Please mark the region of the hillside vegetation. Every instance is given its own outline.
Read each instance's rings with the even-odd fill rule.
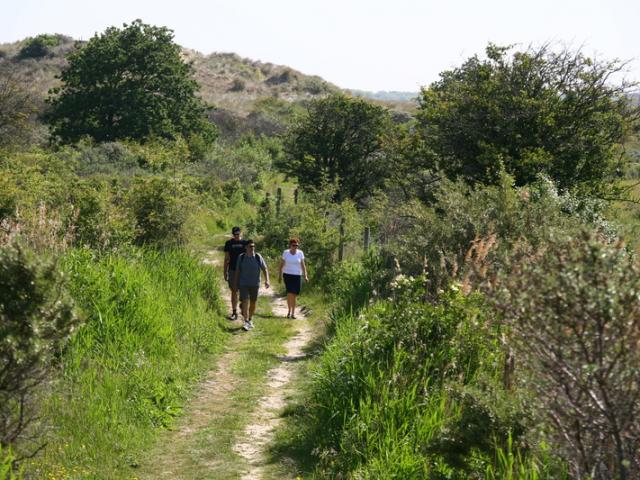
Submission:
[[[264,122],[269,122],[268,118],[273,118],[269,111],[265,112],[260,101],[272,99],[286,105],[324,96],[341,90],[320,77],[304,74],[289,67],[245,59],[233,53],[214,53],[207,55],[183,47],[182,52],[184,60],[191,63],[194,68],[195,78],[200,86],[199,96],[208,104],[216,108],[219,112],[211,114],[214,121],[219,118],[237,123],[253,113],[254,123],[259,122],[261,115],[268,117]],[[40,111],[44,108],[44,102],[50,89],[60,84],[56,78],[66,64],[65,56],[74,50],[76,41],[70,37],[62,35],[48,35],[48,43],[40,49],[29,50],[28,46],[34,39],[27,39],[8,44],[0,44],[0,70],[5,74],[9,73],[32,90]]]
[[[203,56],[179,49],[170,30],[136,21],[98,34],[64,63],[61,53],[74,47],[67,37],[45,35],[3,47],[2,67],[17,67],[0,86],[0,478],[131,478],[166,429],[172,429],[205,371],[212,369],[233,334],[219,290],[220,271],[201,261],[238,224],[273,267],[292,236],[298,238],[308,261],[310,282],[302,288],[327,310],[325,339],[311,347],[300,383],[269,453],[281,474],[263,478],[497,480],[632,480],[640,476],[640,267],[632,244],[639,220],[628,192],[638,177],[635,139],[640,128],[640,109],[626,97],[637,86],[607,82],[622,65],[547,46],[520,51],[493,45],[422,89],[415,116],[399,116],[377,102],[342,94],[284,67],[259,64],[230,55]],[[243,475],[230,447],[240,437],[241,418],[253,415],[230,404],[235,416],[224,423],[224,446],[217,450],[200,430],[190,432],[202,457],[234,479]],[[257,390],[280,345],[267,345],[258,320],[245,343],[264,352],[257,370],[250,358],[237,367],[252,373],[250,390]],[[26,77],[49,79],[60,67],[65,71],[43,117],[36,116],[43,104],[30,100]],[[235,111],[195,109],[172,116],[166,107],[180,101],[200,107],[197,85]],[[276,339],[284,336],[278,318],[268,318]],[[116,97],[113,102],[84,103],[88,88],[90,99]],[[185,88],[165,89],[161,77]],[[33,84],[43,96],[45,80]]]

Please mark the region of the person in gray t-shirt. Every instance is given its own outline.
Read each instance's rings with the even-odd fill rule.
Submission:
[[[240,254],[237,260],[235,271],[234,284],[239,290],[241,305],[241,311],[244,318],[244,324],[243,328],[246,330],[253,328],[252,318],[256,308],[256,304],[261,277],[261,270],[265,274],[265,288],[269,288],[269,275],[267,266],[262,256],[255,252],[255,242],[252,240],[247,240],[246,249],[246,253]]]

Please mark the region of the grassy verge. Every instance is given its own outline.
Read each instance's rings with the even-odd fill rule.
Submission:
[[[159,438],[155,448],[146,457],[142,471],[138,473],[139,478],[167,478],[161,462],[154,462],[154,458],[169,455],[179,464],[180,478],[207,479],[237,479],[240,471],[246,467],[244,461],[232,448],[250,420],[257,403],[266,390],[265,377],[267,372],[279,362],[278,355],[284,353],[283,343],[294,333],[292,323],[281,318],[273,317],[269,297],[260,297],[254,322],[255,328],[248,333],[241,330],[238,323],[228,322],[227,329],[236,333],[228,344],[228,354],[223,357],[228,364],[219,366],[220,372],[214,375],[214,379],[217,397],[208,403],[204,401],[199,408],[206,407],[205,420],[192,419],[198,412],[189,412],[191,424],[200,424],[187,435],[180,435],[180,431],[168,432]],[[190,426],[178,424],[178,430],[188,430]],[[228,389],[227,395],[219,393]]]
[[[138,464],[138,456],[160,429],[171,426],[190,388],[225,341],[216,276],[212,268],[201,265],[197,259],[181,251],[159,253],[135,251],[125,257],[109,256],[95,259],[90,251],[75,251],[67,254],[64,263],[69,275],[70,290],[86,320],[61,358],[61,375],[44,404],[44,417],[50,428],[46,435],[47,447],[41,455],[26,465],[27,472],[35,478],[129,478],[131,466]]]
[[[331,336],[318,356],[312,357],[304,368],[300,392],[291,402],[284,427],[278,433],[272,455],[280,461],[294,464],[300,478],[436,478],[440,479],[487,478],[518,478],[525,479],[566,478],[561,467],[543,446],[524,438],[529,426],[518,397],[503,389],[500,382],[500,367],[503,361],[495,324],[487,320],[481,296],[464,297],[452,290],[435,305],[427,304],[407,291],[395,302],[379,301],[355,314],[337,307]]]

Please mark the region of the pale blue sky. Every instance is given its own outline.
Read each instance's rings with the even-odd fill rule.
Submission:
[[[456,0],[452,1],[440,0],[325,0],[321,2],[298,0],[203,0],[123,0],[96,1],[86,0],[3,0],[0,9],[0,43],[11,42],[41,33],[60,33],[86,39],[112,25],[119,25],[140,18],[147,23],[166,26],[174,30],[176,41],[183,46],[203,52],[234,52],[252,59],[287,65],[308,74],[316,74],[343,88],[415,91],[437,79],[440,71],[459,65],[466,57],[482,52],[488,42],[525,46],[550,41],[584,47],[585,52],[605,58],[634,59],[629,78],[640,79],[640,0]]]

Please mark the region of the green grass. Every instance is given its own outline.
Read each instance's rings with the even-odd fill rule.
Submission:
[[[278,355],[284,354],[284,343],[293,333],[292,323],[281,318],[272,317],[270,304],[268,298],[260,297],[254,322],[255,328],[248,333],[240,330],[237,323],[228,322],[228,329],[238,330],[227,346],[233,361],[222,377],[233,384],[231,391],[226,395],[207,405],[206,425],[203,425],[187,437],[181,437],[175,432],[167,432],[158,439],[155,447],[148,453],[143,461],[143,469],[136,474],[141,478],[162,478],[162,465],[153,460],[167,455],[179,461],[181,478],[214,479],[219,480],[239,478],[239,474],[246,466],[245,461],[233,451],[233,447],[249,421],[258,401],[266,390],[265,376],[268,371],[279,363]]]
[[[50,427],[46,439],[48,446],[41,455],[26,465],[27,472],[37,478],[128,478],[131,466],[138,464],[138,455],[160,430],[171,426],[192,386],[226,340],[220,310],[217,276],[212,268],[200,264],[198,259],[180,251],[158,253],[134,251],[127,257],[111,256],[95,259],[90,251],[73,251],[63,260],[69,275],[71,292],[86,320],[61,358],[60,375],[44,405],[44,418]]]
[[[496,326],[487,321],[480,298],[452,294],[437,305],[429,305],[407,293],[393,303],[384,300],[364,309],[356,316],[340,307],[324,350],[306,365],[300,393],[286,411],[287,420],[277,436],[272,455],[282,463],[287,459],[295,465],[301,478],[416,479],[425,478],[459,480],[470,478],[519,478],[523,479],[562,478],[554,458],[535,448],[526,455],[511,442],[512,437],[522,442],[526,426],[519,403],[500,387],[501,352],[496,342]]]

